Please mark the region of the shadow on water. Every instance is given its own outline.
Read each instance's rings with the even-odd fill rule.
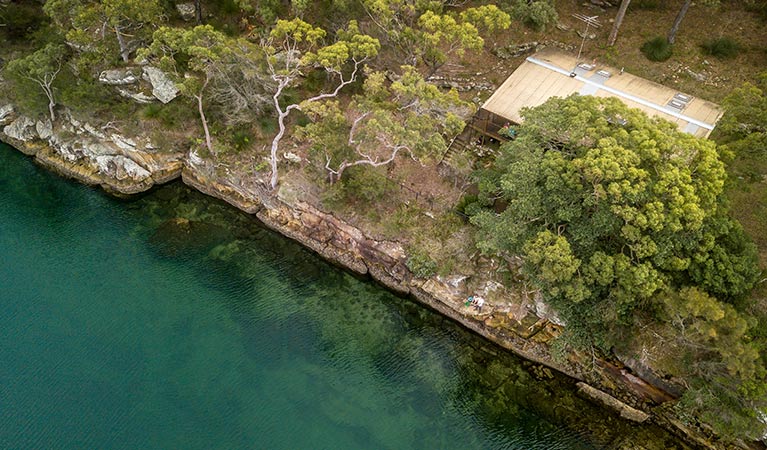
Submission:
[[[686,448],[657,427],[626,422],[578,397],[572,382],[567,377],[522,360],[415,303],[395,296],[369,283],[360,283],[350,275],[332,267],[304,248],[260,226],[254,218],[179,184],[173,184],[135,202],[130,208],[151,218],[144,221],[150,234],[149,243],[160,257],[171,258],[190,253],[204,257],[206,262],[198,275],[205,284],[234,291],[258,290],[258,281],[266,277],[280,279],[283,297],[264,300],[222,296],[226,306],[237,320],[255,353],[265,334],[312,360],[331,359],[335,364],[352,366],[363,360],[388,384],[408,387],[397,392],[423,416],[438,417],[446,410],[456,410],[471,417],[487,432],[498,435],[498,443],[516,448],[553,448],[551,442],[566,442],[561,448]],[[349,434],[366,434],[364,430],[349,427]],[[505,437],[514,428],[516,438],[508,442]],[[424,442],[434,443],[434,435],[423,436]],[[542,442],[540,447],[531,446],[530,442]],[[271,273],[263,273],[264,267],[270,267]]]

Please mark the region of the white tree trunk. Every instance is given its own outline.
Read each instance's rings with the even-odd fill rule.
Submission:
[[[613,46],[617,38],[618,32],[626,13],[626,12],[631,0],[622,0],[618,11],[615,20],[613,27],[609,36],[608,42],[608,46]]]
[[[206,144],[208,150],[211,155],[216,155],[212,145],[212,141],[209,130],[206,117],[204,113],[202,99],[202,93],[198,95],[193,96],[197,99],[199,116],[201,120],[205,136]]]
[[[122,34],[118,26],[115,26],[114,29],[116,35],[120,50],[120,55],[124,62],[129,62],[129,55],[130,51],[129,50]]]
[[[667,40],[669,44],[674,44],[676,35],[681,23],[685,16],[690,6],[691,6],[692,0],[685,0],[685,1],[676,17],[668,36]]]

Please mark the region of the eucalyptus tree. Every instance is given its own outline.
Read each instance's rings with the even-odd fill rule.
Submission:
[[[484,252],[523,255],[527,262],[525,270],[551,304],[560,310],[572,328],[588,328],[593,338],[609,349],[612,326],[632,323],[634,312],[646,310],[660,292],[686,285],[697,286],[725,301],[740,297],[752,287],[758,274],[757,253],[740,228],[727,214],[722,195],[726,174],[714,142],[679,132],[671,122],[650,118],[623,105],[619,100],[577,96],[551,100],[537,108],[526,111],[516,140],[506,145],[493,170],[483,172],[478,181],[485,198],[502,197],[509,205],[501,214],[482,209],[471,220],[483,230],[478,245]]]
[[[93,63],[101,63],[104,58],[109,58],[115,51],[123,61],[127,62],[133,49],[138,47],[151,36],[152,30],[163,17],[163,7],[160,0],[46,0],[43,9],[65,36],[67,40],[75,49],[91,54]]]
[[[45,95],[48,102],[48,111],[51,122],[55,122],[55,112],[56,100],[53,85],[62,68],[65,52],[63,46],[55,44],[49,44],[44,47],[25,57],[10,61],[4,71],[16,82],[18,91],[23,95],[23,85],[30,83]]]
[[[415,68],[408,66],[402,68],[404,72],[396,81],[389,83],[383,72],[373,72],[367,76],[361,94],[357,95],[347,104],[342,106],[338,101],[320,102],[305,110],[313,122],[299,130],[299,136],[310,142],[315,154],[320,154],[330,183],[341,180],[346,169],[356,166],[380,167],[392,163],[399,155],[404,154],[419,162],[441,155],[446,149],[450,139],[461,131],[465,124],[461,117],[469,115],[472,106],[461,100],[455,91],[443,92],[425,81]]]
[[[756,250],[738,223],[729,216],[723,191],[727,175],[715,142],[680,132],[673,123],[628,108],[617,99],[573,96],[553,99],[536,108],[523,110],[523,123],[518,128],[517,139],[504,145],[493,167],[477,174],[481,202],[470,207],[471,222],[478,226],[477,245],[484,253],[523,257],[523,271],[566,324],[565,335],[569,343],[609,352],[613,347],[653,349],[671,361],[663,368],[674,376],[681,376],[690,389],[680,405],[688,412],[703,414],[715,429],[733,437],[757,436],[765,430],[756,410],[765,407],[764,363],[759,354],[766,342],[755,339],[755,321],[748,319],[748,294],[760,274]],[[500,213],[488,207],[501,198],[505,207]]]
[[[271,189],[276,189],[278,182],[278,152],[280,143],[285,134],[287,127],[285,120],[293,110],[300,110],[317,101],[337,97],[342,88],[355,82],[360,75],[363,65],[378,54],[380,47],[379,41],[360,32],[356,22],[352,20],[346,29],[338,30],[337,40],[331,44],[323,45],[322,41],[326,36],[326,31],[297,18],[292,20],[279,20],[267,38],[261,45],[267,56],[267,66],[275,86],[272,97],[279,129],[272,141],[269,160],[271,169],[270,184]],[[281,103],[288,88],[296,85],[305,72],[313,69],[322,69],[332,78],[334,87],[330,91],[308,96],[301,101],[287,105]]]
[[[481,35],[509,28],[511,21],[509,15],[494,5],[487,5],[467,9],[457,15],[446,11],[453,3],[444,1],[424,2],[405,0],[398,1],[380,0],[363,0],[362,4],[371,20],[378,28],[382,36],[397,49],[407,62],[414,66],[420,63],[424,64],[427,77],[434,74],[452,56],[461,57],[467,51],[483,49],[484,41]]]
[[[232,45],[229,38],[209,25],[202,25],[189,29],[162,27],[154,32],[153,39],[150,46],[139,51],[139,57],[157,63],[161,69],[174,75],[174,80],[180,87],[182,93],[194,99],[197,104],[199,117],[204,131],[206,147],[211,155],[216,155],[204,109],[204,98],[206,94],[206,89],[219,72],[217,69],[224,59],[231,54]]]
[[[686,15],[689,9],[692,4],[692,0],[685,0],[677,14],[667,37],[668,43],[673,44],[675,43],[676,35],[682,22]],[[711,7],[715,7],[720,5],[720,0],[702,0],[701,3],[705,6]]]
[[[622,0],[615,18],[613,26],[608,39],[608,46],[613,46],[617,39],[618,33],[623,21],[629,5],[632,0]]]

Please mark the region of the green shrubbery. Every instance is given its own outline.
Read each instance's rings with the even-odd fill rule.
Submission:
[[[711,39],[704,42],[701,46],[702,50],[707,54],[721,59],[734,58],[741,50],[741,45],[733,39],[729,37],[721,37],[719,38]]]
[[[663,1],[659,0],[635,0],[630,3],[630,8],[635,9],[633,8],[644,10],[657,10],[662,9],[665,5]]]
[[[423,249],[413,248],[409,251],[410,255],[407,260],[406,265],[411,272],[417,277],[422,278],[427,278],[436,274],[438,266],[437,264]]]
[[[525,0],[516,0],[512,6],[512,16],[538,31],[543,31],[551,25],[556,24],[558,16],[552,0],[540,0],[529,3]]]
[[[641,52],[651,61],[659,62],[664,61],[670,58],[672,54],[672,46],[664,37],[658,36],[644,43],[641,48]]]

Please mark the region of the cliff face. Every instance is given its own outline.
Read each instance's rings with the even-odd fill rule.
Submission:
[[[68,116],[55,125],[15,114],[11,106],[0,107],[0,139],[33,156],[37,162],[61,174],[91,185],[99,185],[110,192],[121,195],[134,194],[181,176],[185,183],[204,193],[221,199],[255,216],[268,227],[310,248],[328,260],[360,275],[368,276],[397,293],[411,297],[503,347],[527,359],[557,370],[591,386],[579,388],[582,394],[614,410],[623,417],[640,422],[649,418],[683,435],[689,443],[710,447],[714,445],[696,431],[687,429],[664,410],[653,407],[679,396],[673,388],[653,374],[650,368],[629,357],[622,358],[625,362],[596,360],[590,355],[571,354],[564,358],[554,358],[549,342],[562,330],[555,317],[548,314],[542,301],[538,300],[534,307],[512,308],[488,305],[482,313],[464,305],[468,292],[462,276],[421,279],[413,276],[405,264],[407,257],[405,249],[399,242],[374,239],[360,229],[285,192],[273,194],[259,180],[239,178],[225,170],[222,174],[215,166],[192,153],[155,148],[147,138],[125,136],[79,122]],[[493,282],[487,280],[483,286],[486,291],[494,289]]]

